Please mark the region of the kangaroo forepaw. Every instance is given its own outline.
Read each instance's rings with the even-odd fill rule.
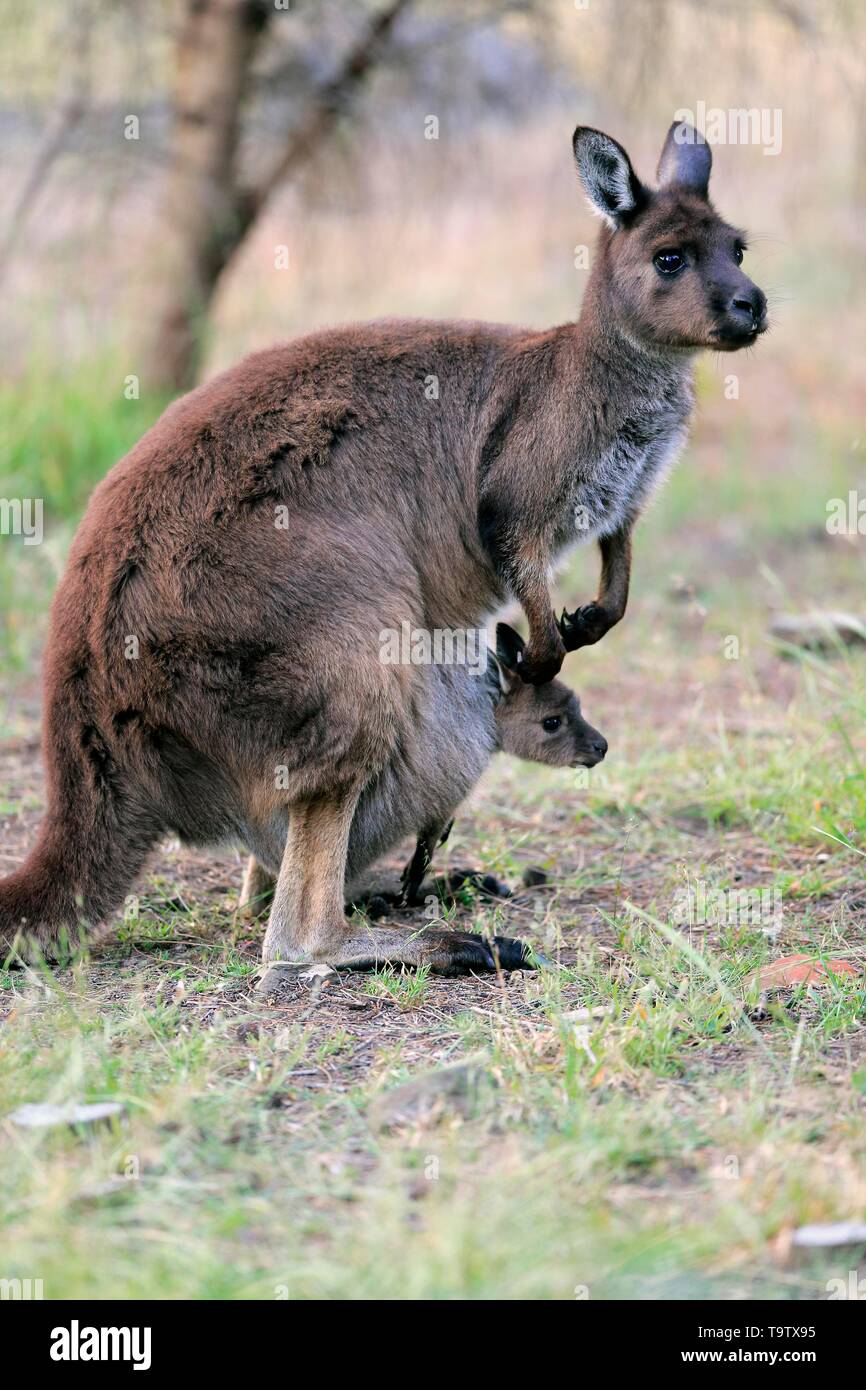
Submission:
[[[530,646],[526,648],[517,666],[517,672],[523,682],[533,685],[543,685],[554,679],[560,671],[566,650],[565,646],[535,656]]]
[[[507,898],[512,895],[509,887],[493,875],[470,869],[459,869],[450,873],[444,881],[437,880],[435,886],[440,895],[452,898],[459,894],[464,888],[471,888],[483,896]]]
[[[370,920],[377,920],[387,915],[392,909],[404,906],[404,893],[395,893],[384,889],[371,892],[353,900],[346,904],[346,913],[351,916],[355,911],[360,911]]]
[[[599,641],[614,624],[607,611],[597,603],[591,602],[578,608],[570,614],[564,609],[557,623],[566,650],[570,652]]]

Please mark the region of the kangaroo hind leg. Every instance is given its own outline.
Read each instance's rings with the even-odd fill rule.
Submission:
[[[347,788],[294,803],[290,808],[288,833],[263,948],[264,961],[329,962],[338,957],[348,931],[343,903],[349,833],[358,796],[357,788]]]

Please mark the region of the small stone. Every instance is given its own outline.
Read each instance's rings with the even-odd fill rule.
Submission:
[[[416,1077],[392,1089],[377,1099],[371,1107],[370,1118],[374,1129],[391,1130],[410,1125],[428,1126],[437,1123],[447,1115],[467,1117],[476,1106],[479,1095],[490,1075],[479,1065],[471,1061],[463,1061]]]
[[[866,644],[866,624],[855,615],[833,612],[817,612],[801,615],[778,615],[771,624],[771,634],[781,641],[793,646],[815,651],[832,652],[842,646]]]
[[[595,1019],[600,1019],[613,1016],[614,1010],[613,1005],[602,1005],[591,1008],[584,1007],[562,1013],[563,1020],[574,1023],[585,1023]]]
[[[116,1101],[80,1105],[72,1103],[63,1106],[47,1103],[38,1103],[26,1104],[12,1113],[9,1117],[12,1122],[19,1126],[27,1128],[48,1128],[66,1126],[95,1125],[123,1115],[125,1107]]]
[[[266,997],[276,994],[285,985],[292,984],[296,982],[301,972],[305,971],[309,966],[309,962],[287,962],[277,961],[268,964],[256,986],[256,991]]]
[[[808,1225],[798,1228],[793,1235],[793,1245],[801,1248],[818,1249],[860,1246],[866,1246],[866,1222],[840,1222]]]

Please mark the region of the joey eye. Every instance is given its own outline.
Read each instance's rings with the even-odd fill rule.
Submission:
[[[738,266],[742,264],[744,256],[744,250],[746,249],[739,245],[734,252],[734,256],[735,262]]]
[[[658,272],[664,276],[671,276],[683,269],[686,264],[685,257],[677,250],[661,250],[654,256],[653,263]]]
[[[542,727],[546,733],[554,733],[560,728],[562,721],[561,716],[552,716],[545,718],[542,722]]]

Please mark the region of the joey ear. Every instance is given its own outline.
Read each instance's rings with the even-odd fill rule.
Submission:
[[[526,644],[520,634],[506,623],[500,621],[496,628],[496,656],[500,669],[506,680],[516,672]],[[509,687],[506,683],[503,687],[506,694]]]
[[[647,200],[647,193],[634,171],[627,153],[617,141],[594,128],[578,126],[574,133],[573,142],[574,155],[582,185],[592,207],[614,228],[624,225],[632,215],[643,207]]]
[[[514,686],[517,679],[515,672],[508,670],[497,657],[490,651],[489,655],[489,667],[496,683],[496,691],[495,704],[508,695]]]
[[[689,189],[703,197],[707,197],[712,161],[711,148],[702,133],[684,120],[672,124],[665,141],[658,165],[657,176],[660,187],[676,185]]]

